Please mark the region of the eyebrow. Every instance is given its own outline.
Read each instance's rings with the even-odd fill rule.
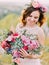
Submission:
[[[37,17],[39,16],[35,16],[33,17]],[[30,16],[32,16],[31,14]]]

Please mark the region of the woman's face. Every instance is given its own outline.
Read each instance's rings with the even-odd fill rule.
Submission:
[[[25,24],[28,25],[33,25],[37,23],[39,19],[40,14],[38,10],[37,11],[33,11],[30,15],[31,16],[29,16],[25,19],[27,23]]]

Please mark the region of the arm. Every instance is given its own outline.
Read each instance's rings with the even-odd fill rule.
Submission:
[[[44,45],[45,41],[45,35],[42,29],[40,27],[38,34],[38,40],[42,46]]]
[[[25,57],[27,58],[33,59],[34,57],[34,59],[41,58],[42,54],[42,52],[40,52],[40,55],[36,54],[31,54],[33,55],[29,54]]]
[[[45,38],[45,36],[43,30],[40,28],[38,31],[38,40],[41,45],[44,46]],[[36,58],[40,58],[42,56],[43,52],[43,50],[41,50],[40,55],[34,54],[36,55],[31,54],[33,55],[29,55],[29,57]]]
[[[34,58],[35,59],[40,58],[42,56],[42,52],[41,51],[39,56],[39,54],[29,54],[23,49],[20,50],[21,52],[20,51],[21,57],[32,59]]]
[[[40,58],[42,56],[43,52],[43,50],[41,48],[40,54],[28,54],[25,50],[21,50],[21,55],[26,58],[31,58],[29,59],[35,58],[33,59]],[[39,42],[43,47],[44,43],[45,37],[44,33],[42,29],[41,29],[39,30],[38,31],[38,40]]]
[[[40,28],[38,31],[38,40],[41,45],[44,46],[45,39],[45,35],[42,29]],[[43,50],[41,50],[40,55],[35,54],[34,56],[32,53],[32,57],[35,58],[40,58],[42,56],[43,52]]]

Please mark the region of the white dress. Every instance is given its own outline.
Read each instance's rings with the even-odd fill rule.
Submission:
[[[41,65],[41,61],[38,57],[38,59],[34,59],[24,58],[25,59],[21,58],[20,59],[20,64],[18,65]],[[23,28],[19,28],[19,24],[16,28],[16,32],[19,32],[17,33],[22,34],[22,30],[23,32],[26,28],[27,32],[26,33],[35,35],[39,34],[38,33],[37,29],[38,31],[38,26],[37,26],[33,28],[25,27]]]

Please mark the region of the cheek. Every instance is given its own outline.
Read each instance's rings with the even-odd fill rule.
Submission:
[[[38,19],[35,19],[35,22],[38,22]]]
[[[27,22],[30,21],[30,17],[27,17],[26,20]]]

